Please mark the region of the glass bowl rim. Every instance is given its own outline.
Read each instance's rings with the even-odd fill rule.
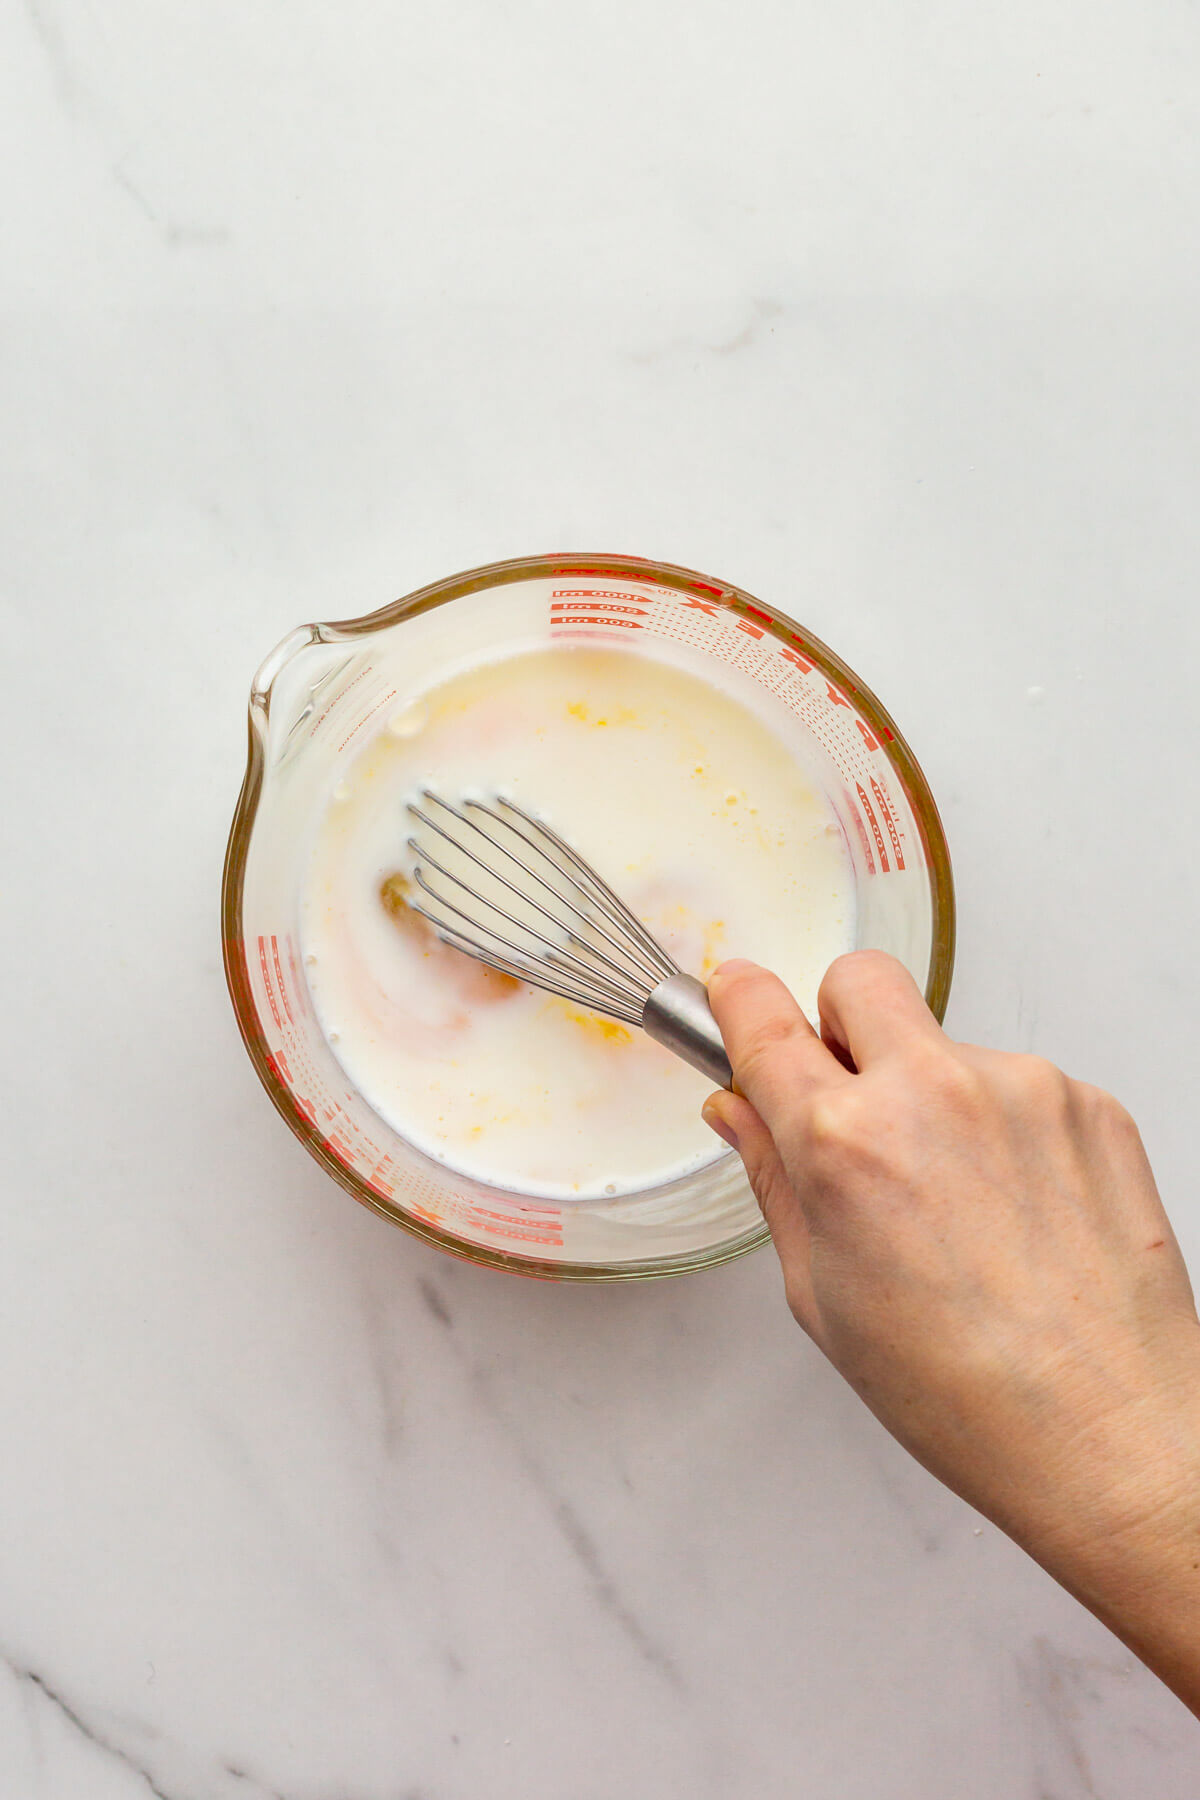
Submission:
[[[906,740],[876,695],[828,645],[788,616],[742,589],[678,565],[623,554],[539,554],[494,562],[441,579],[363,616],[294,629],[285,644],[304,633],[311,642],[334,642],[369,635],[444,603],[486,589],[545,578],[601,578],[643,580],[716,603],[802,653],[849,695],[879,741],[903,785],[920,832],[930,886],[931,952],[925,999],[939,1023],[945,1018],[953,971],[957,922],[953,878],[944,828],[927,779]],[[372,1188],[334,1155],[314,1123],[297,1110],[290,1089],[279,1074],[259,1026],[245,959],[242,928],[243,881],[266,770],[263,737],[256,720],[256,702],[269,703],[269,692],[255,683],[250,696],[247,764],[228,839],[222,879],[221,922],[224,971],[239,1031],[256,1073],[281,1116],[323,1169],[358,1201],[426,1243],[478,1265],[528,1277],[561,1281],[646,1280],[716,1267],[763,1246],[770,1237],[765,1223],[713,1248],[674,1256],[592,1263],[526,1257],[480,1245],[413,1216]]]

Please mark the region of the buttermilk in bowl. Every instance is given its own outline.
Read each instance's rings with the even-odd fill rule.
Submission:
[[[317,822],[300,909],[304,966],[317,1020],[350,1082],[391,1127],[425,1155],[486,1185],[539,1198],[592,1199],[646,1191],[694,1171],[725,1151],[699,1117],[710,1083],[640,1031],[499,974],[444,944],[413,906],[408,805],[426,787],[449,798],[503,794],[544,820],[599,871],[684,969],[705,979],[725,956],[746,956],[777,970],[812,1018],[819,981],[830,961],[855,943],[854,876],[843,832],[813,764],[765,712],[667,659],[619,648],[556,644],[464,669],[396,706],[347,770],[339,770]]]

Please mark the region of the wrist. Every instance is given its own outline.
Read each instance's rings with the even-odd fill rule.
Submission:
[[[1040,1516],[1011,1534],[1069,1591],[1107,1625],[1195,1711],[1200,1712],[1200,1328],[1186,1320],[1135,1396],[1105,1412],[1070,1447],[1057,1481],[1052,1483]]]

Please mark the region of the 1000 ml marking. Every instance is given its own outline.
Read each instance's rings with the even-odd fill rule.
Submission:
[[[845,779],[871,836],[861,836],[869,872],[891,873],[905,871],[904,831],[898,825],[895,808],[884,789],[882,769],[870,760],[880,751],[880,741],[840,687],[821,672],[801,647],[804,641],[794,633],[792,644],[782,644],[769,632],[773,622],[765,613],[747,605],[748,618],[718,599],[574,586],[554,589],[550,602],[551,635],[602,633],[609,630],[639,630],[700,648],[746,673],[778,697],[823,742]],[[837,718],[841,710],[850,715],[844,726]],[[846,734],[851,725],[859,742]],[[748,654],[749,646],[757,647],[758,655]]]

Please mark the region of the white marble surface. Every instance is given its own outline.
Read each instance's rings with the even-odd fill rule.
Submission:
[[[958,874],[962,943],[948,1026],[957,1036],[1042,1052],[1118,1092],[1138,1117],[1187,1251],[1200,1266],[1200,1206],[1192,1145],[1198,1002],[1195,724],[1200,163],[1198,15],[1180,0],[1022,0],[1005,8],[656,0],[464,0],[440,6],[23,1],[0,17],[0,134],[7,176],[0,281],[0,527],[9,750],[2,880],[6,1104],[0,1295],[0,1796],[13,1800],[1023,1800],[1195,1800],[1200,1737],[1185,1713],[1094,1621],[895,1448],[789,1321],[770,1254],[701,1278],[599,1292],[524,1283],[451,1263],[355,1208],[307,1158],[270,1109],[238,1044],[219,968],[216,895],[254,665],[296,621],[365,611],[427,580],[495,557],[553,548],[642,552],[725,576],[794,612],[874,684],[910,737],[942,803]]]

